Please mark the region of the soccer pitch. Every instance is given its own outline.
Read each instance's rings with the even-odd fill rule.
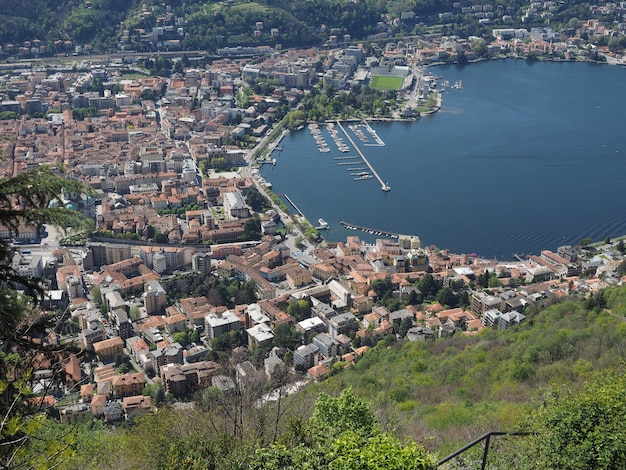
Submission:
[[[383,89],[400,90],[402,87],[403,77],[388,76],[373,76],[371,82],[371,88],[378,89]]]

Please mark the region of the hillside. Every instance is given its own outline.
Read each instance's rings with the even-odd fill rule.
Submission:
[[[596,426],[619,426],[614,421],[624,414],[624,405],[614,406],[612,418],[597,418],[624,390],[623,362],[626,357],[626,287],[608,289],[586,300],[567,299],[536,313],[530,312],[527,322],[505,331],[486,330],[475,336],[460,335],[430,342],[395,343],[389,339],[382,341],[351,368],[344,370],[341,363],[335,364],[336,374],[324,383],[311,385],[295,396],[271,403],[253,400],[254,391],[248,389],[236,395],[223,395],[210,388],[195,399],[194,410],[179,405],[140,417],[126,429],[107,428],[98,422],[71,427],[48,420],[42,436],[60,441],[73,435],[76,454],[67,458],[61,468],[180,468],[180,462],[194,463],[199,468],[247,468],[248,464],[287,469],[287,462],[327,461],[337,456],[329,451],[339,442],[356,444],[342,433],[332,445],[316,432],[320,417],[311,417],[311,411],[319,406],[319,397],[344,397],[346,389],[369,404],[380,427],[369,442],[383,442],[393,447],[409,438],[441,458],[489,430],[507,430],[537,431],[539,437],[494,443],[489,468],[527,468],[520,459],[543,452],[548,457],[554,454],[553,447],[563,446],[563,459],[573,454],[562,437],[577,427],[567,421],[588,420],[581,429],[592,430]],[[602,371],[580,395],[569,396],[564,390],[577,390],[582,383],[594,377],[595,371]],[[472,459],[480,459],[478,446],[464,461],[473,469]],[[370,413],[357,402],[359,412],[351,419],[362,419]],[[623,454],[622,446],[618,443],[604,452]],[[424,455],[410,446],[401,450],[409,455]],[[578,434],[580,446],[588,444],[586,431]],[[590,414],[579,415],[576,408],[586,406]],[[345,403],[334,411],[334,416],[342,416]],[[110,456],[106,463],[98,458],[103,454]],[[326,400],[322,404],[340,406]],[[591,450],[586,457],[595,458]]]
[[[295,47],[314,46],[336,41],[374,39],[420,34],[433,27],[432,31],[466,37],[473,35],[490,38],[492,27],[542,26],[565,27],[574,16],[579,20],[590,18],[589,7],[579,0],[551,8],[549,20],[535,15],[524,20],[529,3],[516,0],[501,2],[483,2],[488,10],[489,23],[479,23],[480,16],[469,11],[463,12],[458,2],[450,1],[416,0],[411,2],[366,0],[358,2],[343,0],[259,0],[255,1],[233,0],[220,2],[191,0],[185,1],[175,0],[165,3],[154,0],[70,0],[66,2],[47,0],[33,0],[26,9],[16,0],[0,0],[0,43],[2,54],[23,56],[122,51],[137,51],[206,50],[214,54],[219,47],[248,46]]]

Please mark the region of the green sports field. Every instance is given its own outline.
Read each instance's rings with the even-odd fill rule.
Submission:
[[[371,88],[378,89],[383,89],[400,90],[402,86],[403,81],[403,77],[387,76],[373,76],[371,82]]]

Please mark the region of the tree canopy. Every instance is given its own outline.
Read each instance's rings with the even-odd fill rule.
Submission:
[[[9,239],[0,238],[0,330],[0,466],[10,468],[22,463],[21,459],[33,433],[40,429],[44,418],[43,401],[32,393],[34,363],[49,359],[54,381],[60,379],[67,359],[72,350],[68,347],[51,345],[44,341],[52,322],[35,307],[41,299],[44,288],[40,280],[23,275],[14,269],[12,261],[16,251]],[[79,193],[86,190],[80,183],[60,177],[52,167],[42,166],[21,173],[13,177],[0,180],[0,223],[16,236],[24,226],[34,226],[39,230],[44,223],[53,224],[62,228],[79,228],[82,218],[80,213],[61,207],[50,207],[50,201],[61,197],[62,192]],[[61,453],[61,446],[41,457],[54,462],[54,456]]]
[[[626,374],[603,371],[594,375],[579,390],[565,390],[561,387],[553,387],[546,394],[540,406],[530,415],[525,427],[535,432],[537,436],[532,440],[533,448],[527,453],[532,454],[534,462],[538,464],[535,468],[557,468],[580,469],[615,470],[626,468],[626,429],[623,424],[626,419]]]

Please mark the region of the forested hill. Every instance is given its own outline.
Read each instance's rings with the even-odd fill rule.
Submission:
[[[473,34],[489,36],[489,27],[481,25],[475,15],[463,14],[459,3],[452,0],[312,0],[236,0],[220,1],[192,0],[163,2],[154,0],[32,0],[26,3],[15,0],[0,0],[0,44],[7,53],[20,47],[43,46],[41,55],[68,53],[88,45],[88,51],[103,52],[126,50],[161,50],[172,49],[213,51],[219,47],[261,45],[292,47],[319,45],[331,38],[358,40],[374,36],[382,38],[395,35],[409,35],[423,32],[424,25],[446,24],[449,34]],[[480,5],[488,5],[493,14],[493,27],[511,27],[521,23],[521,18],[529,3],[521,0],[481,0]],[[565,25],[570,18],[585,19],[589,14],[589,5],[579,0],[556,4],[550,18],[550,25]],[[538,18],[529,26],[542,25],[545,20]]]
[[[344,370],[308,392],[314,395],[322,391],[333,395],[349,386],[359,396],[365,397],[373,403],[380,420],[403,436],[411,436],[444,455],[488,431],[497,430],[529,430],[527,418],[544,399],[546,393],[553,388],[575,390],[598,371],[623,373],[626,356],[626,287],[605,290],[586,300],[569,299],[558,302],[539,312],[528,311],[528,321],[506,331],[485,330],[474,336],[457,335],[448,339],[402,343],[382,341],[353,367]],[[335,363],[334,370],[341,370],[345,364]]]
[[[77,0],[30,0],[26,3],[18,0],[0,0],[0,44],[11,43],[19,47],[26,41],[38,40],[54,51],[56,41],[71,41],[78,44],[95,41],[103,46],[113,46],[120,35],[120,23],[126,21],[137,9],[142,2],[138,0],[95,0],[91,1]],[[56,49],[61,50],[61,46],[57,44]]]
[[[192,406],[160,407],[159,412],[142,415],[126,428],[108,428],[97,422],[73,428],[49,419],[26,460],[46,451],[38,443],[62,441],[73,434],[72,450],[58,468],[68,469],[97,468],[137,469],[212,468],[280,469],[291,468],[396,468],[434,469],[433,458],[440,459],[488,431],[522,431],[530,434],[516,439],[501,438],[491,443],[488,469],[565,468],[623,469],[626,464],[626,414],[624,361],[626,357],[626,287],[608,289],[587,299],[565,299],[542,310],[528,311],[527,321],[506,331],[486,330],[473,336],[458,335],[433,341],[397,342],[389,335],[351,367],[338,361],[332,366],[334,375],[323,383],[310,385],[297,394],[276,403],[250,399],[249,391],[232,395],[221,395],[212,387],[197,395]],[[480,468],[482,446],[478,447],[448,468]],[[351,434],[348,419],[361,433],[364,419],[373,432],[365,436]],[[335,429],[320,431],[320,408],[325,409],[322,421]],[[347,465],[361,458],[370,465]],[[411,459],[411,466],[398,462],[398,458]]]

